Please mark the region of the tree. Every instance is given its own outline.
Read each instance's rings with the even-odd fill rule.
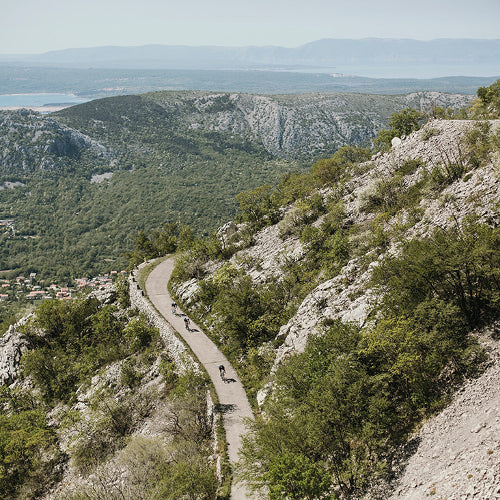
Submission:
[[[324,336],[311,338],[304,353],[293,357],[278,369],[274,380],[278,393],[268,398],[264,408],[265,417],[257,417],[251,425],[252,431],[244,440],[240,470],[242,475],[255,489],[267,485],[274,498],[320,498],[328,494],[335,487],[340,488],[344,494],[351,495],[360,491],[367,480],[371,462],[380,446],[387,445],[387,434],[383,428],[377,428],[370,416],[377,404],[377,421],[383,421],[394,412],[390,405],[383,405],[384,398],[380,379],[371,379],[356,352],[361,336],[359,328],[339,324],[334,325]],[[293,474],[284,472],[287,467],[292,468]]]
[[[266,218],[270,222],[272,222],[276,208],[273,203],[271,197],[273,189],[270,185],[264,185],[254,189],[237,194],[235,199],[238,201],[240,211],[238,216],[241,221],[255,223],[264,223]]]
[[[368,148],[364,148],[349,146],[342,146],[331,158],[318,160],[312,167],[311,172],[312,177],[319,183],[320,187],[326,184],[333,184],[339,181],[346,172],[347,168],[354,164],[369,160],[371,156],[371,152]]]
[[[424,114],[416,109],[411,108],[407,108],[398,113],[394,113],[389,121],[389,125],[396,136],[400,137],[404,135],[408,135],[412,132],[420,129],[424,121]]]
[[[40,410],[22,410],[8,415],[0,413],[0,495],[4,498],[17,498],[15,493],[22,488],[24,493],[23,498],[38,498],[46,483],[51,469],[60,457],[54,433],[47,425],[44,412]]]
[[[395,137],[400,137],[408,135],[412,132],[420,129],[425,121],[425,115],[421,112],[412,108],[407,108],[399,112],[392,114],[389,123],[390,129],[380,130],[373,141],[375,148],[381,150],[390,148],[392,139]]]
[[[158,336],[158,329],[155,327],[149,326],[143,313],[138,317],[132,318],[126,326],[123,332],[125,337],[129,343],[131,350],[134,351],[140,350],[150,344],[154,336]]]
[[[411,240],[405,244],[401,256],[385,259],[374,271],[373,278],[378,285],[389,292],[385,298],[387,306],[402,313],[409,313],[421,302],[428,299],[438,299],[455,305],[472,329],[484,321],[495,317],[500,303],[500,228],[494,228],[470,218],[452,229],[436,229],[430,237],[419,240]]]
[[[477,91],[478,101],[473,108],[473,113],[476,118],[481,118],[481,117],[494,119],[500,117],[500,79],[488,87],[480,87]]]
[[[265,475],[266,480],[272,485],[269,492],[269,498],[272,500],[279,500],[284,498],[292,500],[313,499],[320,498],[329,489],[331,482],[331,477],[326,468],[320,463],[314,462],[302,454],[297,453],[286,452],[275,457],[270,464],[269,468]]]

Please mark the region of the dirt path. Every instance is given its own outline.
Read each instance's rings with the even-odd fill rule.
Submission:
[[[227,359],[215,345],[201,330],[196,324],[190,321],[188,331],[185,326],[183,319],[187,317],[178,307],[175,316],[171,309],[172,300],[167,287],[175,261],[171,258],[164,261],[153,270],[146,281],[146,290],[150,300],[157,309],[180,334],[206,369],[215,387],[223,414],[223,422],[228,443],[228,449],[229,459],[232,466],[237,462],[242,436],[246,431],[243,419],[252,418],[253,414],[241,381]],[[242,483],[232,483],[231,498],[237,500],[257,497],[251,495]],[[222,363],[226,370],[226,382],[221,380],[218,367]]]

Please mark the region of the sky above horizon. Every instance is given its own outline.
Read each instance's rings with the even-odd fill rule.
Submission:
[[[500,0],[421,0],[417,3],[392,0],[201,0],[88,0],[84,2],[73,0],[0,0],[0,54],[33,54],[68,48],[93,47],[110,45],[133,46],[151,44],[188,45],[256,46],[271,45],[295,47],[324,38],[410,38],[420,40],[429,40],[439,38],[500,38]]]

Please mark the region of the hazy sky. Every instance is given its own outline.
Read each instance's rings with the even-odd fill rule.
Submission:
[[[0,53],[39,53],[56,49],[110,45],[133,45],[158,44],[242,46],[247,45],[275,45],[294,47],[323,38],[354,38],[375,37],[428,39],[441,38],[500,38],[500,0],[416,0],[409,2],[402,0],[52,0],[0,0]]]

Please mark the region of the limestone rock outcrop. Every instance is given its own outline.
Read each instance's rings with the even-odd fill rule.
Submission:
[[[16,381],[18,377],[20,369],[20,362],[22,354],[28,349],[28,342],[19,329],[19,327],[27,321],[29,317],[24,318],[14,325],[11,325],[5,334],[0,339],[0,385],[10,385]]]
[[[77,130],[60,124],[55,120],[25,109],[16,111],[0,112],[0,149],[2,153],[0,157],[0,174],[21,174],[29,173],[39,170],[52,170],[64,168],[69,159],[76,158],[84,151],[90,152],[99,162],[107,163],[115,156],[113,151],[91,138]]]
[[[367,144],[386,123],[391,114],[409,107],[428,111],[434,106],[450,107],[456,109],[468,105],[474,96],[433,92],[420,92],[399,96],[377,96],[362,94],[324,93],[277,96],[204,92],[191,92],[187,93],[166,94],[162,100],[161,92],[150,96],[170,113],[182,112],[180,120],[193,130],[222,132],[246,137],[261,144],[272,156],[286,158],[316,158],[321,155],[330,154],[345,144]]]

